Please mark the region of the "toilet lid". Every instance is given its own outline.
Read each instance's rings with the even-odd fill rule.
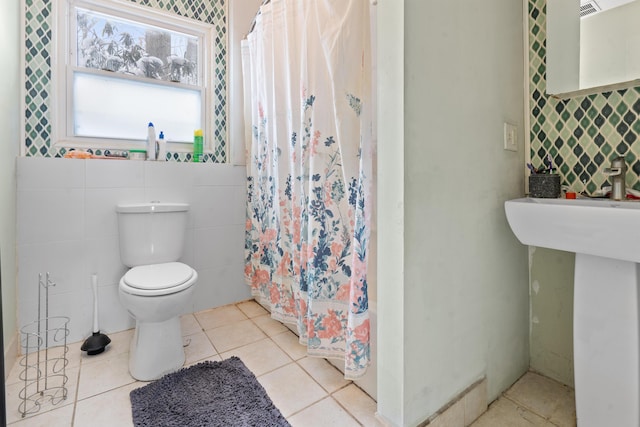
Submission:
[[[129,287],[144,290],[157,290],[173,288],[182,284],[191,279],[194,273],[193,269],[185,264],[177,262],[138,266],[129,270],[123,277],[124,281]]]

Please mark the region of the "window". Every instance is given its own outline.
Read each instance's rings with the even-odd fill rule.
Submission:
[[[211,142],[211,121],[207,106],[211,105],[211,52],[213,41],[213,26],[202,22],[164,13],[152,8],[107,0],[66,0],[66,10],[59,14],[59,22],[60,41],[56,81],[58,98],[54,133],[55,143],[67,147],[126,149],[138,147],[145,143],[148,122],[153,122],[157,132],[162,130],[173,151],[191,151],[194,129],[204,129],[206,142]]]

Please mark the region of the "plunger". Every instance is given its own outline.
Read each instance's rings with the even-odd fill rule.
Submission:
[[[91,275],[94,298],[94,308],[93,331],[92,335],[86,339],[81,347],[81,351],[86,351],[88,355],[96,355],[102,353],[111,341],[107,335],[100,333],[98,323],[98,298],[97,277],[96,273]]]

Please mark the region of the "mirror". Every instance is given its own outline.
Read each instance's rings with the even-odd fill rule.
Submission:
[[[547,93],[560,97],[567,97],[611,90],[640,85],[640,6],[640,0],[547,0]]]

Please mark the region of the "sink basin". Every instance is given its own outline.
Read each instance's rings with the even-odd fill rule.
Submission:
[[[608,199],[552,199],[522,198],[505,202],[505,210],[508,221],[516,237],[524,244],[598,256],[640,263],[640,201],[612,201]]]
[[[577,422],[579,427],[598,427],[605,426],[640,427],[640,309],[640,203],[625,201],[620,202],[603,199],[580,199],[576,200],[523,198],[505,202],[506,217],[515,235],[523,244],[575,252],[573,345]]]

